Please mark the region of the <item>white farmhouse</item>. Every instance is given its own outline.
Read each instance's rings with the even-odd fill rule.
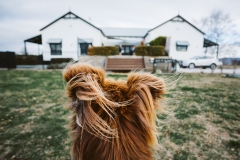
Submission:
[[[186,59],[202,54],[203,50],[204,40],[204,33],[200,30],[187,21],[182,17],[178,15],[178,16],[175,17],[171,19],[148,31],[148,32],[145,38],[146,43],[150,42],[151,41],[159,36],[163,36],[167,37],[167,42],[165,48],[169,54],[169,56],[175,59],[181,59],[185,58]]]
[[[163,23],[152,29],[134,28],[99,28],[90,23],[71,12],[69,12],[54,21],[41,29],[41,35],[39,35],[24,41],[25,45],[25,52],[27,52],[26,46],[26,42],[41,44],[43,49],[43,57],[44,61],[49,61],[53,58],[72,58],[76,60],[81,56],[87,55],[87,50],[89,45],[96,46],[114,46],[121,45],[125,51],[123,55],[129,55],[132,46],[139,45],[142,40],[147,44],[151,41],[160,36],[164,36],[167,37],[167,42],[165,48],[171,58],[178,59],[186,59],[203,53],[203,47],[207,47],[215,45],[219,45],[208,40],[204,39],[204,33],[179,15]]]

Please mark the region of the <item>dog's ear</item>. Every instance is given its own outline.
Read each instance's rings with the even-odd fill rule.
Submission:
[[[149,126],[153,126],[154,121],[152,120],[157,118],[156,111],[158,110],[162,110],[162,108],[160,105],[159,100],[164,98],[163,97],[163,93],[165,95],[166,91],[164,80],[151,74],[145,73],[131,73],[128,77],[127,81],[127,85],[129,86],[128,96],[130,97],[134,96],[135,103],[134,107],[135,106],[139,107],[140,110],[145,119],[152,124]]]
[[[63,76],[66,82],[68,82],[68,87],[67,89],[69,98],[70,98],[73,100],[75,100],[77,95],[80,96],[81,94],[81,98],[79,97],[82,100],[85,100],[93,96],[90,92],[93,85],[99,87],[104,83],[104,73],[101,69],[93,67],[92,66],[87,64],[76,63],[74,64],[68,65],[63,71]]]
[[[137,116],[139,119],[139,125],[143,126],[143,131],[141,132],[146,134],[145,135],[149,145],[155,148],[158,143],[156,135],[157,130],[156,129],[156,125],[155,121],[157,118],[157,110],[161,110],[162,109],[158,100],[163,98],[162,96],[165,92],[166,91],[164,81],[163,79],[156,77],[150,74],[144,73],[134,73],[130,74],[127,81],[127,85],[129,86],[129,93],[128,91],[129,96],[134,97],[134,102],[132,106],[136,112]]]
[[[68,95],[72,102],[70,108],[73,112],[74,116],[76,116],[76,124],[83,129],[101,138],[105,138],[112,137],[116,136],[116,131],[110,127],[107,121],[103,119],[104,115],[110,119],[113,119],[113,115],[115,114],[114,110],[112,106],[119,106],[119,104],[111,101],[106,98],[104,91],[103,93],[102,88],[104,81],[104,71],[101,69],[93,67],[87,64],[76,63],[68,66],[63,72],[63,76],[67,83],[67,89]]]
[[[165,94],[166,90],[164,80],[160,78],[147,73],[131,73],[128,77],[127,84],[130,88],[129,90],[130,94],[135,93],[135,94],[139,94],[139,91],[144,89],[147,94],[148,90],[150,94],[153,100],[161,99],[163,94]]]
[[[92,66],[87,64],[78,63],[74,63],[67,66],[63,71],[63,76],[65,80],[66,81],[68,82],[72,80],[73,82],[74,80],[74,78],[81,77],[83,75],[89,75],[93,77],[91,78],[97,79],[99,83],[103,83],[104,81],[104,72],[103,70]]]

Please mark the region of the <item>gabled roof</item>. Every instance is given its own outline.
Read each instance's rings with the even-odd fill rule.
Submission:
[[[54,23],[63,18],[64,19],[79,19],[85,22],[93,27],[97,29],[105,36],[101,29],[100,29],[87,21],[78,16],[70,11],[69,12],[60,17],[49,24],[41,29],[39,30],[41,31],[45,29]]]
[[[201,33],[204,34],[206,33],[203,32],[195,26],[182,17],[183,16],[178,15],[169,20],[163,23],[148,31],[146,35],[143,37],[146,37],[150,31],[151,31],[165,24],[170,21],[179,22],[185,22],[192,26],[193,27]]]
[[[204,34],[204,32],[203,32],[185,19],[179,15],[178,15],[167,21],[159,25],[152,29],[140,28],[99,28],[95,26],[87,21],[78,16],[70,11],[52,22],[46,26],[39,30],[41,31],[45,29],[54,23],[63,18],[64,19],[79,19],[85,22],[98,30],[105,36],[109,38],[112,37],[133,37],[137,38],[141,37],[145,38],[148,34],[151,31],[165,24],[170,21],[179,22],[185,22],[192,26],[193,27],[201,33]]]
[[[149,30],[150,29],[142,28],[101,28],[101,29],[107,37],[132,37],[137,38],[142,37],[140,38],[144,37],[144,36]]]

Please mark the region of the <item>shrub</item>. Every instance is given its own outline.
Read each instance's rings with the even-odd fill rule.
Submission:
[[[164,56],[166,55],[164,49],[164,47],[162,46],[136,46],[135,49],[135,54],[138,56]]]
[[[89,47],[88,50],[88,55],[102,55],[106,56],[113,55],[118,55],[119,53],[118,47],[114,46],[102,46],[100,47]]]
[[[96,48],[90,45],[87,52],[88,54],[89,55],[91,56],[96,54],[94,52],[95,49],[93,48]]]
[[[66,63],[70,62],[72,59],[73,58],[52,58],[51,60],[51,64],[60,64],[65,62]]]
[[[166,42],[166,37],[165,37],[159,36],[161,37],[158,37],[153,40],[149,43],[151,46],[160,46],[158,45],[162,46],[165,46]]]
[[[16,60],[16,64],[19,65],[35,65],[42,64],[43,60],[43,56],[41,55],[16,55],[15,60]]]

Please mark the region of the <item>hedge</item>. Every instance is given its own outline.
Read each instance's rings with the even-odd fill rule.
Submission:
[[[51,60],[51,64],[56,64],[67,63],[71,61],[73,59],[71,58],[52,58]]]
[[[162,46],[165,46],[166,42],[166,37],[165,37],[159,36],[161,37],[158,37],[150,42],[149,44],[152,46],[160,46],[158,45]]]
[[[138,56],[166,56],[165,51],[163,46],[136,46],[135,49],[135,54]]]
[[[43,56],[41,55],[16,55],[15,59],[16,61],[16,65],[35,65],[42,64],[43,60]]]
[[[93,55],[102,55],[106,56],[113,55],[117,55],[119,54],[119,50],[118,47],[114,46],[103,46],[99,47],[89,47],[88,50],[88,55],[92,56]]]

